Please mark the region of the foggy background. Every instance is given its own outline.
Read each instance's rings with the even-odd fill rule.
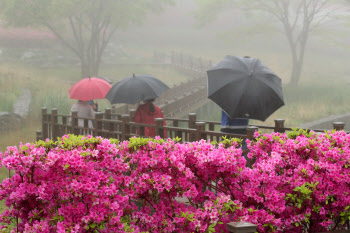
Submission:
[[[237,7],[220,10],[216,17],[210,18],[204,23],[194,16],[199,13],[199,5],[206,1],[177,0],[157,14],[151,12],[137,24],[132,24],[118,29],[104,51],[98,75],[116,82],[135,73],[151,73],[160,79],[164,79],[169,86],[187,79],[186,75],[165,71],[158,72],[146,65],[156,62],[152,60],[155,52],[163,52],[169,54],[176,52],[211,60],[214,64],[227,55],[257,57],[279,76],[282,80],[285,102],[285,106],[272,115],[267,124],[272,124],[273,119],[289,117],[287,125],[292,126],[332,115],[350,112],[349,100],[350,96],[350,60],[349,2],[339,1],[333,5],[334,17],[309,34],[301,76],[297,86],[289,86],[292,64],[290,47],[279,23],[266,14],[245,11]],[[68,90],[70,86],[81,79],[79,59],[57,39],[53,33],[43,27],[8,27],[3,19],[0,31],[0,77],[3,103],[0,107],[2,112],[11,112],[13,103],[23,93],[21,87],[26,86],[31,89],[32,100],[29,112],[22,130],[28,128],[28,134],[35,134],[35,127],[40,127],[40,108],[44,106],[57,108],[67,112],[74,101],[69,99]],[[197,111],[201,120],[220,120],[219,109],[209,101],[207,105]],[[41,87],[37,77],[41,77],[46,81]],[[101,100],[101,107],[110,107],[106,101]],[[28,124],[33,125],[29,130]],[[219,3],[223,1],[212,1]]]

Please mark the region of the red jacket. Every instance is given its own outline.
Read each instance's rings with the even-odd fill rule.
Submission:
[[[150,105],[153,103],[147,102],[149,103],[141,104],[137,109],[135,115],[135,123],[137,123],[150,124],[155,125],[155,118],[164,118],[163,114],[160,108],[157,106],[153,104],[155,110],[154,112],[150,112]],[[146,127],[145,128],[145,136],[150,137],[156,137],[154,128]],[[167,122],[163,121],[163,126],[165,126]],[[164,130],[164,137],[166,137],[166,130]],[[137,131],[138,135],[139,133],[139,128]]]

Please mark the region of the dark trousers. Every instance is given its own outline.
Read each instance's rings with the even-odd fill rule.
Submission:
[[[225,128],[221,128],[220,131],[225,133],[240,134],[246,135],[247,134],[247,130],[242,128],[243,129],[237,129]]]

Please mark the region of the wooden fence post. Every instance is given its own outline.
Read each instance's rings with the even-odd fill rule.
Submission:
[[[247,129],[247,139],[251,140],[250,141],[254,140],[254,135],[255,131],[258,131],[258,127],[254,126],[248,126]],[[247,162],[246,161],[246,166],[249,167],[253,167],[251,166],[255,163],[255,159],[246,158]],[[243,151],[244,154],[248,153],[246,152],[248,151]],[[244,156],[246,157],[246,155]]]
[[[110,108],[106,108],[105,111],[105,116],[104,114],[105,118],[106,119],[111,119],[112,113],[112,109]]]
[[[196,127],[196,140],[199,141],[202,139],[206,139],[206,135],[201,132],[205,131],[205,124],[207,123],[203,122],[197,122],[195,123]]]
[[[164,138],[165,134],[164,136],[164,129],[162,129],[164,120],[163,118],[155,118],[155,135],[157,136],[161,136],[159,137]]]
[[[43,140],[42,135],[42,131],[38,130],[37,132],[36,130],[36,141]]]
[[[255,233],[257,228],[257,225],[247,222],[229,222],[231,223],[227,223],[227,225],[226,225],[229,232],[234,233]]]
[[[80,130],[78,128],[78,122],[77,113],[79,112],[75,111],[72,111],[71,114],[71,123],[72,131],[74,135],[79,135]]]
[[[181,131],[175,131],[175,133],[174,137],[176,137],[181,138],[182,141],[182,133]],[[179,121],[177,120],[173,120],[173,127],[179,127]]]
[[[101,121],[103,118],[103,113],[101,112],[97,112],[95,115],[95,125],[94,134],[95,138],[97,136],[103,136],[102,134],[104,133],[100,132],[102,129],[102,121]]]
[[[67,116],[63,116],[62,119],[62,125],[67,125]]]
[[[121,116],[122,120],[122,127],[121,131],[122,133],[121,137],[121,141],[127,140],[129,139],[130,131],[130,125],[128,124],[130,119],[130,115],[126,114],[124,114]]]
[[[344,130],[345,124],[344,122],[333,122],[333,129],[337,130],[338,131]]]
[[[130,118],[130,122],[135,122],[135,119],[136,109],[131,109],[129,110]],[[131,128],[130,126],[130,132],[136,134],[137,130],[136,131],[136,127],[132,126]],[[143,129],[143,133],[144,131],[144,127],[142,127]],[[144,134],[145,133],[141,134],[144,135]]]
[[[57,108],[53,108],[51,112],[51,140],[52,138],[55,142],[58,136],[58,131],[57,133],[58,125],[57,127],[58,119],[57,112]]]
[[[114,105],[112,105],[111,113],[114,114],[118,113],[116,111],[116,106]],[[114,115],[113,118],[114,120]]]
[[[248,126],[247,129],[247,139],[252,140],[254,139],[254,135],[255,131],[258,131],[258,127],[254,126]]]
[[[275,127],[274,132],[284,133],[285,132],[284,125],[285,120],[283,119],[276,119],[274,120],[275,122]]]
[[[111,116],[112,110],[110,108],[106,108],[105,111],[105,116],[104,114],[105,119],[110,120],[112,119],[112,114]],[[110,123],[105,122],[104,125],[104,130],[108,130],[109,131],[111,127],[112,124]]]
[[[47,113],[47,109],[46,107],[42,107],[42,140],[44,140],[48,138],[48,124],[47,120],[48,118]]]
[[[196,113],[189,113],[188,115],[189,119],[188,126],[190,128],[196,128],[195,121],[196,123]],[[195,141],[196,137],[196,135],[194,134],[190,134],[189,137],[189,141]]]
[[[129,111],[130,117],[130,121],[132,122],[136,121],[135,120],[136,109],[130,109]]]
[[[215,129],[215,124],[213,123],[209,123],[209,131],[214,131]]]

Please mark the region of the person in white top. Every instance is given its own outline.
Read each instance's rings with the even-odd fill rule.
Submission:
[[[95,114],[91,105],[89,105],[86,101],[78,100],[78,102],[72,105],[71,109],[71,113],[73,111],[77,111],[77,114],[78,118],[95,118]],[[78,126],[80,127],[84,127],[84,119],[78,119]],[[93,128],[93,124],[91,120],[89,120],[88,125],[89,128]]]

